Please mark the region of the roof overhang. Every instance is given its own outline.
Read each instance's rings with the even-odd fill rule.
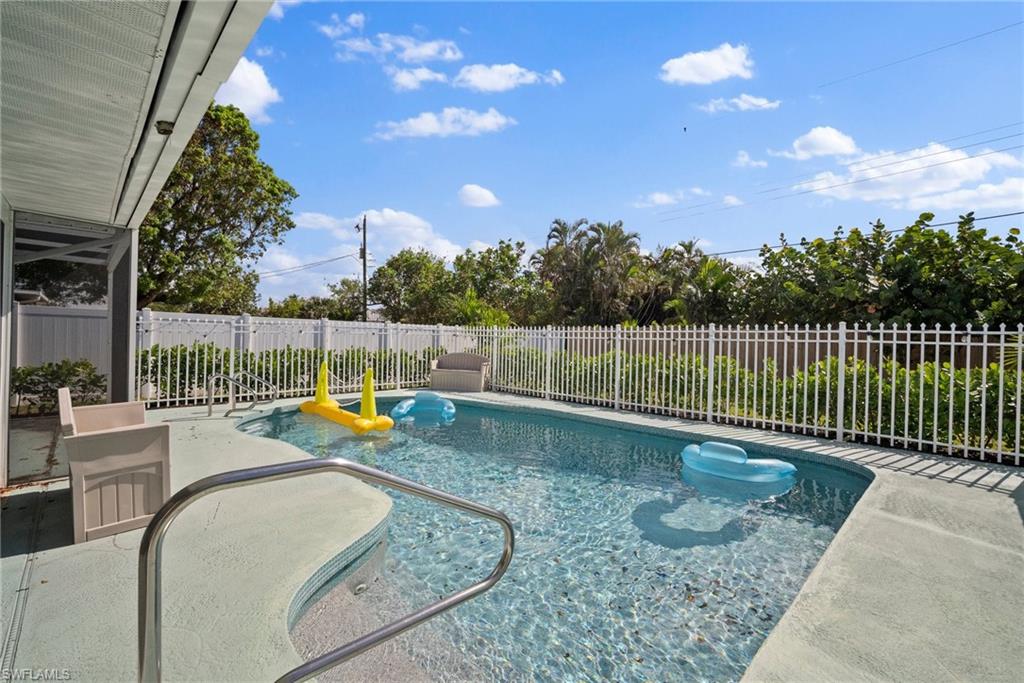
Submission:
[[[30,215],[37,226],[57,215],[101,232],[108,226],[138,228],[222,82],[227,79],[271,5],[271,0],[150,1],[137,3],[79,2],[0,2],[0,111],[0,161],[3,196],[19,213],[18,228],[34,229],[19,219]],[[173,123],[173,132],[157,131],[157,121]]]

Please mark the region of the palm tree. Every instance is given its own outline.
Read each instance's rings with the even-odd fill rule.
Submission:
[[[608,324],[619,322],[630,316],[630,298],[636,288],[635,276],[641,263],[638,233],[624,230],[622,220],[611,223],[595,223],[588,228],[583,251],[585,261],[589,266],[589,285],[590,299],[587,313],[591,323]]]
[[[735,294],[735,287],[739,274],[736,267],[723,260],[705,255],[701,259],[695,273],[688,281],[684,282],[679,295],[666,303],[665,309],[672,314],[669,322],[703,325],[720,320],[729,313],[729,305]]]
[[[572,317],[577,305],[584,264],[581,257],[582,241],[588,221],[584,217],[571,223],[562,219],[556,219],[552,222],[547,238],[546,246],[536,252],[531,258],[531,264],[542,280],[549,282],[556,295],[558,309],[555,313],[558,322],[563,322]]]

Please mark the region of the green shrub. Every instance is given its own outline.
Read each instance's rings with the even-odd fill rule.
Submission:
[[[907,368],[892,359],[883,361],[881,373],[877,362],[848,359],[845,366],[844,429],[848,436],[852,432],[887,435],[878,440],[870,435],[868,442],[896,446],[931,441],[961,447],[996,449],[1001,429],[1003,451],[1013,451],[1015,437],[1018,377],[1016,371],[1003,366],[1002,421],[1000,425],[1000,365],[992,362],[987,368],[956,368],[951,375],[948,362],[937,367],[933,361]],[[783,377],[779,366],[769,358],[759,371],[747,370],[732,357],[715,357],[715,413],[720,416],[742,418],[767,426],[773,423],[835,429],[840,367],[837,357],[821,361]],[[701,354],[667,356],[623,353],[619,362],[619,397],[622,406],[703,413],[707,410],[708,368]],[[614,400],[615,353],[592,355],[556,351],[551,358],[551,390],[556,397],[564,386],[581,398],[611,404]],[[543,394],[545,390],[545,358],[541,349],[501,348],[495,365],[502,381],[515,390]],[[867,420],[865,416],[865,387],[869,387]],[[981,409],[983,393],[986,410],[983,418]]]
[[[88,360],[82,359],[76,361],[66,360],[34,366],[14,368],[11,374],[11,391],[17,398],[12,403],[12,413],[16,415],[25,413],[51,414],[57,411],[57,390],[62,387],[69,387],[73,402],[77,405],[86,405],[106,402],[107,394],[106,377],[98,373],[94,365]]]

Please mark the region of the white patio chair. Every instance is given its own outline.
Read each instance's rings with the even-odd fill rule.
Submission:
[[[72,407],[69,388],[59,388],[58,397],[62,433],[69,459],[73,510],[74,540],[78,543],[144,526],[170,495],[169,450],[169,424],[145,424],[144,404],[139,402],[77,407]]]

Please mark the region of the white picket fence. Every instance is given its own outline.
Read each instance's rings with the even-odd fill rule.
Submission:
[[[973,458],[1021,464],[1023,327],[991,329],[840,325],[832,326],[655,327],[649,328],[594,327],[484,328],[172,314],[142,311],[138,323],[137,393],[152,406],[174,406],[206,401],[206,378],[215,373],[251,372],[276,385],[283,396],[311,395],[320,359],[329,360],[332,393],[358,390],[364,368],[373,367],[379,388],[409,388],[429,385],[430,360],[445,352],[473,351],[490,357],[493,390],[596,405]],[[226,386],[216,383],[215,400],[225,400]]]

